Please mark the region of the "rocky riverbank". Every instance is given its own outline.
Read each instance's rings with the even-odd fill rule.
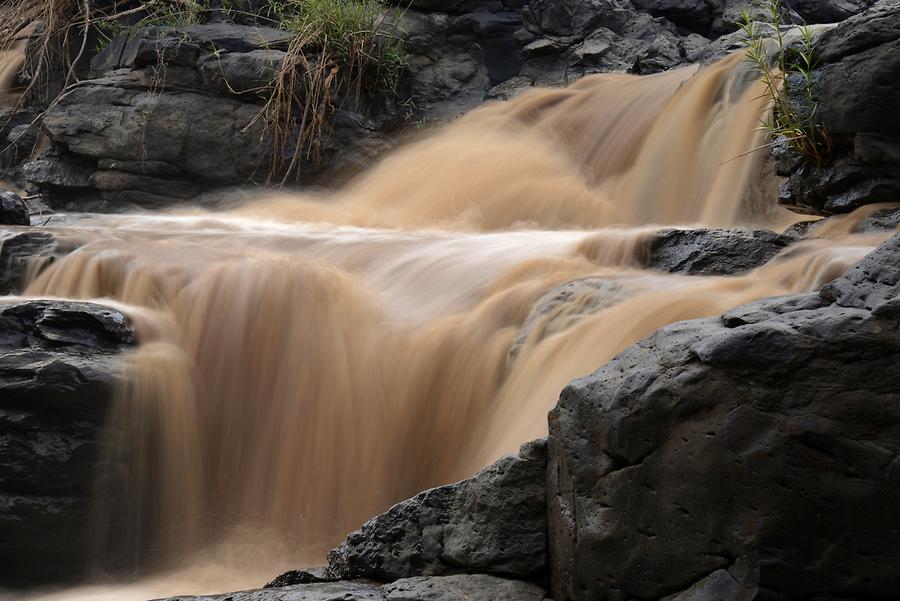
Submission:
[[[900,587],[894,564],[900,553],[892,508],[900,501],[897,470],[900,386],[894,364],[900,353],[897,306],[900,301],[900,235],[896,235],[819,293],[768,299],[732,309],[720,317],[678,323],[663,329],[628,349],[593,374],[569,384],[550,416],[550,438],[525,445],[518,457],[506,457],[469,480],[424,492],[369,521],[330,554],[328,567],[284,573],[263,589],[208,597],[178,597],[170,599],[306,601],[340,598],[345,600],[584,599],[748,600],[753,599],[889,599]]]
[[[209,190],[226,186],[269,182],[275,142],[263,116],[271,79],[284,59],[293,34],[263,25],[230,22],[226,14],[213,11],[199,24],[180,27],[152,27],[115,38],[106,48],[79,62],[81,81],[47,108],[37,98],[25,105],[1,133],[13,145],[5,152],[15,162],[8,176],[57,207],[117,210],[135,206],[158,207],[191,200]],[[600,0],[555,2],[510,0],[499,2],[413,2],[395,27],[409,56],[395,95],[378,94],[339,100],[322,144],[320,161],[301,160],[300,183],[328,182],[358,171],[426,123],[450,119],[491,98],[506,98],[527,86],[567,84],[586,74],[613,71],[652,73],[719,57],[741,46],[736,23],[742,11],[755,6],[750,0],[709,2]],[[895,77],[895,3],[884,1],[822,36],[821,66],[817,72],[819,117],[835,137],[837,157],[831,168],[810,171],[788,154],[779,155],[779,173],[790,176],[780,202],[802,211],[823,214],[849,211],[866,202],[891,201],[896,192],[891,174],[897,135],[889,110],[898,93]],[[789,21],[820,23],[856,14],[871,3],[788,3]]]
[[[328,555],[327,566],[300,566],[251,591],[175,599],[254,601],[644,600],[649,601],[886,601],[900,594],[900,521],[900,370],[900,238],[898,233],[818,292],[758,300],[711,318],[680,322],[662,328],[564,389],[549,417],[549,434],[466,480],[422,492],[366,522]],[[289,35],[258,23],[212,19],[188,27],[147,29],[135,37],[121,37],[91,58],[87,75],[33,124],[10,120],[4,133],[14,144],[10,176],[52,206],[109,210],[172,206],[224,187],[263,181],[274,143],[256,119],[264,104],[258,93],[288,50]],[[409,135],[415,124],[448,120],[487,100],[504,98],[526,87],[567,83],[585,74],[618,70],[645,74],[709,60],[736,47],[734,21],[744,2],[677,0],[503,1],[415,0],[399,25],[410,55],[397,99],[375,93],[336,109],[320,162],[303,168],[303,183],[322,182],[359,170]],[[0,582],[14,585],[76,580],[84,574],[91,505],[99,503],[94,478],[105,455],[109,412],[123,356],[138,344],[130,320],[122,311],[97,303],[5,296],[0,311]],[[777,143],[772,154],[782,183],[778,202],[800,213],[830,216],[862,208],[855,232],[892,232],[898,228],[900,191],[900,129],[894,109],[900,99],[900,1],[790,2],[790,18],[817,23],[843,21],[821,33],[815,77],[819,120],[834,138],[834,161],[814,168]],[[835,216],[777,233],[761,229],[664,229],[646,234],[635,267],[688,277],[745,274],[828,230]],[[21,197],[4,195],[0,244],[0,295],[20,295],[26,278],[79,247],[23,218]],[[538,320],[577,294],[588,314],[622,300],[603,278],[567,281],[538,299],[510,347],[513,358]],[[47,145],[38,153],[24,147],[45,135]]]

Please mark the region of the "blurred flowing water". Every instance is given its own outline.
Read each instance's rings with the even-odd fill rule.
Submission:
[[[258,587],[285,568],[322,563],[326,551],[367,518],[428,487],[464,478],[526,441],[546,434],[546,414],[568,381],[591,372],[629,344],[673,321],[709,316],[756,298],[813,290],[835,277],[886,236],[850,236],[852,219],[831,228],[826,238],[796,244],[764,267],[740,277],[686,277],[641,269],[649,238],[662,226],[689,225],[782,227],[795,219],[777,209],[760,161],[762,100],[738,54],[701,70],[690,68],[647,77],[592,75],[565,89],[534,89],[507,103],[490,104],[394,153],[343,189],[326,197],[283,193],[215,212],[197,209],[148,214],[75,216],[55,232],[79,248],[32,279],[26,295],[95,299],[122,307],[134,320],[142,344],[124,361],[124,382],[111,419],[111,465],[126,463],[128,469],[98,475],[98,498],[113,498],[95,517],[95,565],[117,582],[41,594],[43,599],[133,599]],[[589,289],[544,303],[555,288],[574,279],[594,283]]]

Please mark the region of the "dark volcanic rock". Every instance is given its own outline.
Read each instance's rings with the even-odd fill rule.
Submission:
[[[778,155],[779,175],[790,176],[781,189],[779,202],[791,209],[810,214],[828,214],[848,212],[864,204],[896,201],[900,194],[900,115],[895,108],[900,105],[900,9],[899,0],[879,0],[870,9],[851,18],[822,35],[817,51],[823,63],[816,73],[817,119],[833,138],[835,155],[832,163],[820,168]]]
[[[101,450],[101,433],[116,380],[118,355],[136,342],[128,318],[114,309],[86,303],[61,301],[29,301],[0,307],[0,508],[0,582],[46,582],[70,579],[80,575],[85,566],[89,519],[89,499],[93,493],[93,478]]]
[[[768,299],[729,311],[722,317],[671,324],[623,352],[596,373],[568,385],[551,415],[548,466],[551,578],[556,600],[695,599],[891,599],[900,588],[900,574],[895,567],[900,548],[896,507],[900,505],[900,380],[900,334],[897,327],[900,272],[900,238],[898,234],[819,294]]]
[[[293,34],[271,28],[223,23],[211,23],[181,27],[148,27],[135,36],[120,36],[92,61],[94,78],[81,81],[50,107],[41,123],[52,144],[40,155],[22,165],[21,172],[28,182],[54,193],[58,206],[73,198],[101,198],[101,209],[125,203],[152,207],[191,199],[212,188],[267,179],[272,169],[274,142],[264,123],[264,103]],[[322,148],[322,165],[298,158],[303,177],[308,181],[328,170],[355,171],[385,148],[384,138],[395,125],[394,107],[383,98],[334,99],[337,109]],[[297,149],[285,148],[287,162]]]
[[[100,198],[99,208],[114,209],[121,203],[148,205],[181,202],[218,187],[271,180],[274,149],[272,137],[262,127],[266,101],[293,34],[265,26],[216,22],[180,27],[148,27],[117,38],[91,60],[91,72],[49,108],[42,126],[53,142],[47,151],[20,168],[24,180],[58,196],[57,206]],[[621,71],[653,73],[720,55],[732,42],[712,43],[719,34],[733,30],[741,9],[752,4],[749,0],[526,0],[418,0],[397,14],[384,13],[385,27],[403,39],[408,59],[394,96],[385,91],[357,96],[340,93],[334,100],[335,111],[323,141],[321,162],[308,160],[307,153],[290,145],[283,149],[287,163],[300,152],[298,183],[315,183],[351,175],[396,144],[405,125],[448,120],[492,98],[508,98],[516,91],[536,85],[562,85],[590,73]],[[168,165],[167,173],[121,169],[147,179],[126,178],[104,163]],[[306,58],[314,65],[319,59],[318,51],[312,48]],[[204,18],[225,18],[213,9]],[[230,18],[247,20],[238,11]]]
[[[574,325],[579,317],[590,315],[617,304],[628,298],[629,292],[624,284],[608,279],[587,277],[564,283],[544,295],[534,304],[519,333],[511,345],[508,355],[510,361],[514,361],[525,342],[536,343],[549,336],[565,330]]]
[[[763,265],[790,244],[791,238],[766,230],[710,229],[671,229],[658,232],[650,238],[645,266],[673,273],[700,275],[730,275],[742,273]]]
[[[0,225],[30,225],[30,219],[27,206],[20,196],[12,192],[0,190]]]
[[[275,588],[303,584],[307,584],[338,581],[339,580],[330,573],[327,566],[320,566],[320,567],[292,570],[281,574],[264,586],[264,588]]]
[[[138,35],[119,36],[92,60],[91,69],[96,75],[122,68],[138,68],[158,64],[161,59],[168,65],[187,66],[193,65],[202,54],[213,53],[224,56],[269,50],[282,51],[286,50],[293,36],[290,32],[267,27],[242,25],[221,22],[178,27],[148,27],[141,30]]]
[[[0,295],[21,294],[25,276],[30,265],[41,263],[46,264],[52,259],[58,248],[58,244],[55,236],[47,232],[35,231],[2,231],[0,235]]]
[[[405,578],[386,585],[367,581],[318,583],[256,590],[201,597],[174,597],[163,601],[363,601],[543,601],[546,597],[544,590],[534,584],[481,574]]]
[[[859,210],[864,212],[850,228],[851,233],[865,233],[896,230],[900,225],[900,207],[892,206],[881,208],[877,205],[870,205]],[[801,238],[816,237],[818,230],[827,224],[844,219],[855,219],[857,213],[852,216],[844,215],[838,215],[816,220],[801,221],[792,225],[784,231],[784,235],[795,238]]]
[[[266,158],[266,150],[260,146],[262,123],[252,125],[259,112],[258,107],[225,97],[213,97],[191,90],[162,94],[152,91],[146,75],[136,72],[123,72],[86,82],[68,93],[44,118],[44,126],[52,141],[65,147],[70,153],[97,161],[104,159],[120,161],[151,161],[177,166],[183,176],[234,183],[252,175]]]
[[[387,512],[370,520],[328,555],[331,574],[344,579],[367,578],[389,581],[412,576],[466,573],[492,573],[529,579],[541,577],[546,568],[546,524],[544,474],[546,462],[545,442],[537,441],[523,446],[518,457],[508,456],[482,471],[471,479],[426,491],[393,507]]]
[[[856,228],[856,232],[863,233],[877,231],[886,231],[897,229],[900,225],[900,207],[887,208],[880,209],[865,217]]]
[[[273,588],[243,591],[218,595],[173,597],[157,601],[339,601],[384,601],[384,597],[379,584],[366,582],[352,582],[343,581],[335,582],[299,585],[280,588]]]
[[[534,584],[479,574],[464,574],[444,577],[415,577],[396,581],[383,587],[386,601],[453,601],[461,599],[468,601],[542,601],[546,598],[544,590]]]
[[[681,35],[674,24],[634,8],[631,3],[621,0],[592,0],[588,2],[578,1],[532,0],[523,12],[524,27],[518,38],[529,41],[523,50],[525,62],[521,73],[537,83],[556,85],[569,82],[589,73],[613,71],[628,71],[636,73],[654,73],[698,59],[709,43],[704,37],[694,34]],[[705,25],[701,24],[696,28],[703,29]],[[649,6],[639,7],[649,11]]]
[[[842,21],[866,9],[874,4],[875,0],[788,0],[787,4],[807,23],[834,23]]]

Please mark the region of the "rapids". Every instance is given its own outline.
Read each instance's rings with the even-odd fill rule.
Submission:
[[[853,218],[830,228],[824,238],[795,244],[763,268],[739,277],[686,277],[640,269],[648,238],[661,227],[694,225],[783,227],[796,219],[776,209],[761,157],[762,134],[755,129],[764,106],[739,54],[707,67],[682,69],[654,76],[592,75],[565,89],[534,89],[506,103],[489,104],[399,150],[334,194],[280,194],[216,210],[185,208],[165,212],[110,215],[64,215],[46,228],[79,248],[32,277],[25,296],[93,299],[120,307],[131,316],[142,344],[124,360],[122,389],[111,421],[113,461],[128,461],[128,475],[98,474],[98,495],[115,498],[114,506],[96,512],[93,584],[34,596],[43,599],[134,599],[258,587],[285,568],[322,563],[326,551],[372,515],[425,488],[465,478],[522,443],[546,434],[546,414],[567,382],[592,371],[630,344],[671,322],[712,315],[756,298],[819,289],[887,236],[851,236]],[[544,313],[534,309],[542,298],[562,283],[587,278],[608,282],[609,297],[599,307],[578,294]]]

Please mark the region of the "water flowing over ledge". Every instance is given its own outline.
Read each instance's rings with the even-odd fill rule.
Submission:
[[[653,237],[665,226],[783,226],[793,221],[765,202],[758,183],[760,133],[754,130],[763,106],[740,54],[700,69],[690,67],[652,76],[591,75],[564,89],[539,89],[475,110],[450,126],[399,150],[331,197],[286,195],[264,198],[225,210],[72,217],[67,227],[46,228],[77,248],[33,277],[23,295],[112,302],[132,318],[141,345],[125,359],[124,381],[112,412],[107,464],[128,467],[99,475],[98,496],[115,500],[95,515],[93,560],[97,570],[150,576],[136,584],[68,591],[45,599],[145,598],[149,595],[214,592],[257,585],[283,567],[319,563],[327,551],[368,518],[423,489],[465,478],[527,441],[547,434],[546,416],[564,386],[665,324],[709,316],[759,298],[819,290],[889,236],[885,233],[852,235],[852,217],[817,239],[794,244],[767,264],[739,275],[700,277],[648,269],[647,257]]]

